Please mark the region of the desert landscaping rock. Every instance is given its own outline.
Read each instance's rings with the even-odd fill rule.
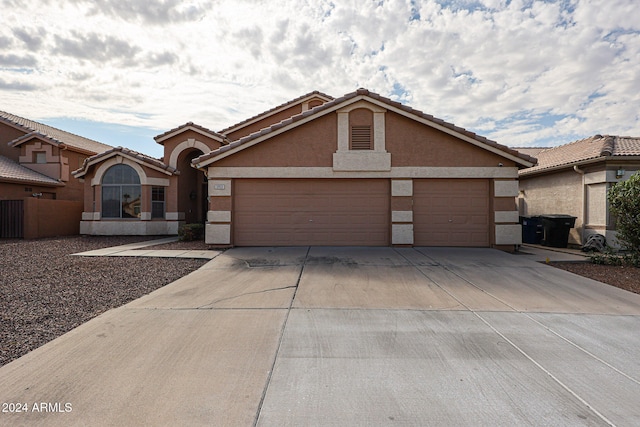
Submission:
[[[138,298],[181,277],[201,267],[207,260],[200,260],[173,258],[169,259],[104,257],[94,258],[68,256],[74,253],[148,240],[149,236],[93,236],[89,237],[72,237],[32,240],[0,240],[0,354],[0,366],[10,362],[104,312]]]

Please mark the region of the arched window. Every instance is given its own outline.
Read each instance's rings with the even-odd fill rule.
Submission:
[[[123,164],[118,164],[109,168],[102,177],[102,218],[140,218],[141,204],[141,190],[140,179],[136,171],[130,166]]]

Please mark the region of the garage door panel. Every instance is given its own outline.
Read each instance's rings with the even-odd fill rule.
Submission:
[[[234,244],[241,246],[299,245],[389,245],[389,180],[268,180],[247,180],[234,180]]]
[[[489,246],[489,181],[485,179],[466,179],[454,180],[432,179],[415,179],[414,184],[414,241],[416,245],[425,246]]]

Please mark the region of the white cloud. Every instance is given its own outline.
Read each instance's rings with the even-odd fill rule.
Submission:
[[[0,28],[0,108],[32,118],[65,116],[166,130],[190,120],[214,129],[223,128],[314,89],[338,96],[362,87],[408,103],[413,107],[509,145],[547,144],[556,137],[558,143],[597,133],[640,134],[639,112],[640,22],[635,18],[636,0],[566,0],[553,2],[537,0],[383,0],[373,1],[287,0],[278,2],[238,0],[205,1],[139,0],[48,2],[21,2],[3,0],[3,24]]]

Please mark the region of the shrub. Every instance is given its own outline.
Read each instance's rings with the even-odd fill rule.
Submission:
[[[202,240],[204,236],[204,225],[199,223],[192,223],[190,224],[185,224],[180,226],[178,232],[179,240],[183,241],[187,241]]]
[[[615,215],[616,219],[616,224],[617,238],[620,243],[622,248],[630,252],[632,257],[638,258],[640,254],[640,172],[637,172],[627,180],[614,184],[609,191],[607,195],[611,213]]]

